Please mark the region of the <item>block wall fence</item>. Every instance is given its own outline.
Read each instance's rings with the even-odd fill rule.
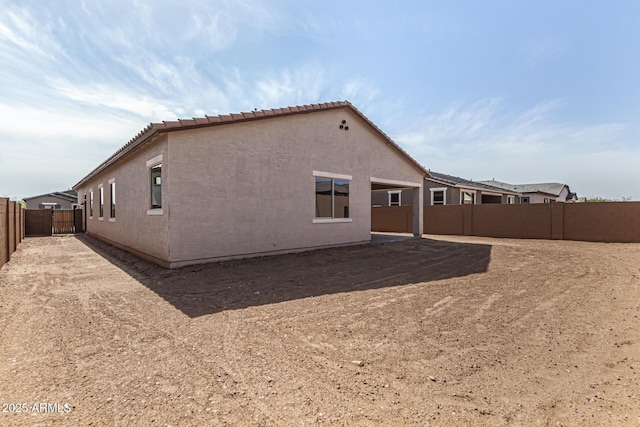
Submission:
[[[528,204],[508,205],[504,204],[478,205],[424,206],[424,234],[481,236],[486,237],[567,240],[603,242],[629,242],[640,243],[640,202],[604,202],[600,203],[570,203]],[[401,232],[410,233],[412,209],[409,205],[400,207],[374,207],[371,212],[372,231]]]
[[[6,198],[0,198],[0,268],[11,259],[11,255],[15,252],[24,238],[25,211],[20,203],[17,203]]]

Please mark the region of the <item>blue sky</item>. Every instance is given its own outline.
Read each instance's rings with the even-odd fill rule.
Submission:
[[[494,178],[513,183],[564,182],[580,195],[640,199],[640,3],[636,1],[396,1],[188,1],[155,0],[143,1],[0,1],[0,195],[22,197],[69,188],[151,122],[338,100],[349,100],[428,169],[478,180]]]

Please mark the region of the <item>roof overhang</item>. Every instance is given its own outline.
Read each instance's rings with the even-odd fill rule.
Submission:
[[[151,123],[111,156],[73,186],[75,191],[82,185],[136,149],[157,139],[158,136],[164,133],[200,128],[233,124],[279,117],[339,109],[346,109],[354,113],[367,126],[380,136],[383,140],[426,177],[431,177],[430,173],[353,105],[347,101],[333,102],[264,110],[258,110],[233,114],[213,116],[206,116],[202,118],[195,118],[184,120],[180,119],[176,121],[164,121],[160,123]]]

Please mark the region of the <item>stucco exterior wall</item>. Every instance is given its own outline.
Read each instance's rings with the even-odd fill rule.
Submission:
[[[373,190],[372,193],[372,206],[377,205],[384,207],[389,207],[389,199],[388,190]],[[401,206],[412,206],[413,202],[413,189],[402,189],[400,195]],[[425,205],[427,202],[425,199]],[[395,189],[392,191],[396,191]]]
[[[459,188],[453,187],[440,183],[424,180],[424,205],[427,206],[431,205],[431,188],[445,188],[446,205],[460,205],[460,194],[462,190]],[[384,207],[388,207],[389,203],[387,190],[372,191],[372,206],[377,205]],[[401,206],[412,206],[412,199],[413,189],[403,189],[401,195]],[[481,200],[482,194],[481,190],[476,190],[476,204],[481,204]],[[506,203],[506,195],[504,199],[503,203]]]
[[[40,205],[44,203],[54,203],[58,205],[54,208],[61,209],[72,209],[74,203],[62,198],[50,195],[41,196],[30,198],[26,201],[26,209],[39,209],[43,208]]]
[[[531,204],[544,203],[544,199],[546,198],[550,200],[556,200],[556,196],[542,193],[525,193],[520,196],[521,197],[529,197],[529,203]]]
[[[171,213],[169,220],[170,259],[173,267],[223,258],[262,254],[368,241],[370,237],[371,178],[422,183],[423,174],[347,108],[213,127],[172,132],[169,136],[169,155],[171,167],[167,180],[171,182],[170,191],[166,199]],[[349,200],[350,222],[330,223],[315,223],[315,171],[351,176]],[[339,129],[343,119],[350,130]]]
[[[444,184],[436,182],[433,182],[429,180],[425,180],[424,197],[424,204],[428,206],[431,205],[431,195],[432,193],[430,189],[435,188],[446,188],[445,201],[446,199],[446,205],[459,204],[459,200],[460,196],[459,189],[452,187],[447,186]]]
[[[555,200],[558,202],[566,202],[566,199],[569,193],[568,187],[564,186],[559,195]]]
[[[170,190],[171,165],[168,160],[167,137],[164,135],[138,149],[125,159],[113,165],[77,189],[79,206],[83,206],[84,195],[87,194],[86,220],[86,232],[158,263],[168,266],[168,220],[170,213],[169,207],[163,206],[163,215],[148,215],[150,204],[150,173],[146,165],[148,160],[159,155],[163,155],[162,180],[163,203]],[[114,221],[110,219],[110,199],[109,182],[113,178],[115,183],[116,216]],[[99,187],[102,183],[104,190],[104,207],[103,218],[99,219]],[[92,189],[94,193],[94,202],[93,217],[89,217],[89,193]]]

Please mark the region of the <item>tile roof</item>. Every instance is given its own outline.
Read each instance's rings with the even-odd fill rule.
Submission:
[[[73,190],[64,190],[66,191],[46,193],[38,195],[25,198],[23,200],[27,201],[36,198],[45,196],[54,197],[75,203],[77,200],[77,193]]]
[[[490,185],[484,182],[480,182],[474,181],[459,177],[436,172],[429,171],[432,177],[431,179],[448,185],[454,186],[458,186],[470,188],[476,188],[478,189],[504,193],[505,192],[514,192],[514,191],[499,187]]]
[[[539,192],[557,196],[559,196],[564,187],[569,187],[565,184],[559,183],[544,183],[522,184],[512,184],[494,180],[485,180],[480,182],[497,187],[520,193],[532,193]]]
[[[160,123],[151,123],[86,176],[79,181],[73,188],[77,187],[114,163],[136,148],[159,134],[168,132],[250,121],[300,114],[343,108],[349,109],[358,116],[370,127],[384,139],[404,157],[427,176],[431,176],[429,172],[406,152],[385,133],[348,101],[331,102],[305,105],[237,113],[188,119],[179,119],[175,121],[164,121]]]

